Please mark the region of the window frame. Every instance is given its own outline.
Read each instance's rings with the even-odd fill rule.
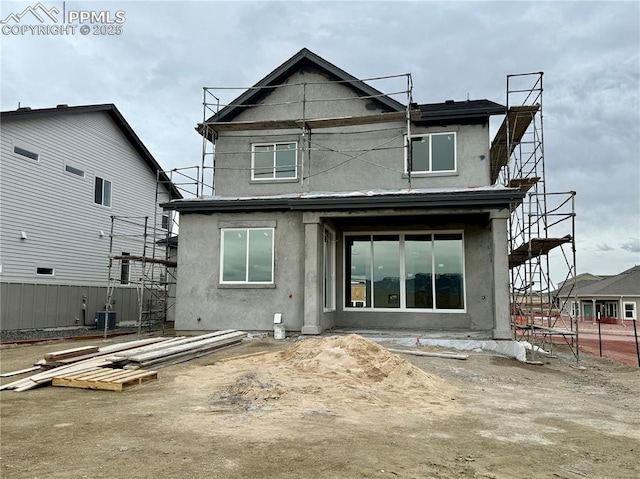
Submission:
[[[94,181],[94,204],[102,206],[107,208],[111,208],[112,204],[113,196],[113,185],[112,181],[99,176],[95,174]],[[101,200],[99,203],[97,200],[97,183],[99,179],[101,182]],[[105,190],[104,186],[105,182],[109,184],[109,191],[108,204],[105,204]]]
[[[265,285],[275,285],[275,227],[224,227],[220,229],[220,262],[219,285],[223,286],[228,285],[254,286]],[[249,269],[248,265],[249,261],[250,235],[250,231],[271,231],[271,277],[270,281],[250,281],[249,276]],[[224,280],[225,242],[225,231],[242,231],[246,232],[246,236],[245,273],[245,281],[234,281]]]
[[[623,301],[623,305],[622,310],[623,320],[637,320],[637,307],[636,302],[630,301]],[[627,316],[627,305],[633,306],[632,307],[630,311],[632,316],[628,317]]]
[[[344,233],[342,266],[343,270],[342,295],[341,310],[345,312],[373,312],[422,313],[426,312],[433,313],[460,314],[467,313],[467,278],[466,271],[465,238],[463,230],[422,230],[378,231],[350,231]],[[407,299],[406,282],[407,278],[406,269],[406,236],[425,235],[431,235],[433,243],[436,235],[459,235],[461,239],[461,249],[462,283],[462,296],[463,308],[457,309],[439,309],[436,305],[436,282],[432,280],[433,308],[410,308],[406,307]],[[398,257],[400,269],[399,281],[400,285],[399,299],[400,305],[396,308],[376,308],[372,306],[356,306],[346,306],[347,292],[347,279],[351,279],[351,274],[347,270],[347,238],[351,236],[365,236],[370,235],[372,245],[374,236],[386,236],[395,235],[399,236],[399,252]],[[436,264],[434,260],[435,252],[432,248],[431,274],[435,276]],[[373,256],[372,254],[371,268],[373,269]]]
[[[458,171],[458,162],[457,131],[448,131],[437,132],[421,133],[413,134],[409,136],[405,135],[405,144],[408,144],[409,148],[405,148],[405,158],[404,173],[414,176],[425,175],[445,175],[456,174]],[[454,150],[453,151],[453,169],[449,170],[433,170],[433,142],[432,137],[441,135],[453,135],[454,138],[453,143]],[[409,151],[413,156],[413,146],[411,141],[425,137],[429,137],[429,170],[415,170],[409,171]]]
[[[85,179],[86,177],[86,171],[75,165],[70,163],[65,162],[64,167],[64,172],[65,174],[76,178]],[[81,175],[73,171],[70,171],[69,168],[78,172],[82,173]],[[94,183],[94,189],[95,187],[95,181]]]
[[[55,267],[51,266],[36,266],[35,271],[35,275],[39,277],[54,277],[55,275]],[[44,270],[50,271],[50,273],[44,272]]]
[[[12,140],[11,144],[12,146],[12,153],[16,156],[22,160],[25,159],[36,163],[40,163],[41,161],[42,152],[40,148],[36,148],[36,147],[30,144],[22,142],[23,141]],[[20,152],[16,150],[22,150]]]
[[[120,276],[119,281],[120,285],[127,285],[131,284],[131,260],[122,258],[120,264]],[[130,252],[122,252],[121,255],[124,256],[131,256]]]
[[[291,181],[298,181],[298,141],[276,141],[274,142],[257,142],[251,144],[251,181],[261,182],[268,181],[284,182]],[[277,145],[294,145],[295,158],[294,163],[294,176],[286,177],[277,178]],[[264,176],[260,177],[255,177],[255,147],[259,147],[262,146],[273,146],[273,163],[271,176],[267,177]]]

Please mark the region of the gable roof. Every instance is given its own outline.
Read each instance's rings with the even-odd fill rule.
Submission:
[[[640,266],[635,266],[617,275],[596,277],[587,273],[587,277],[580,278],[581,275],[576,276],[575,293],[578,297],[591,296],[640,296]],[[560,295],[565,294],[570,289],[568,284],[559,289]]]
[[[405,105],[355,77],[304,47],[298,52],[224,107],[216,114],[204,121],[208,123],[214,123],[231,122],[247,107],[257,104],[260,98],[268,92],[284,83],[289,76],[303,67],[311,65],[323,71],[335,81],[347,82],[351,88],[363,96],[371,97],[380,104],[385,112],[406,112]],[[450,100],[442,103],[420,104],[411,104],[412,110],[419,110],[419,114],[411,116],[418,125],[485,123],[491,115],[505,114],[506,107],[489,100],[477,100],[456,101]],[[195,128],[201,134],[205,134],[202,123]]]
[[[161,167],[119,111],[114,104],[97,104],[93,105],[76,106],[70,107],[66,105],[59,105],[53,108],[33,109],[27,107],[23,107],[16,110],[0,112],[0,118],[3,122],[9,119],[29,118],[27,119],[43,118],[70,114],[104,112],[108,114],[118,128],[154,174],[159,173],[159,179],[165,186],[170,185],[172,197],[183,199],[182,194],[163,171]]]
[[[265,93],[265,87],[276,87],[301,67],[307,65],[312,65],[322,70],[337,81],[348,82],[350,87],[364,96],[374,96],[376,101],[380,103],[386,111],[405,111],[406,106],[360,80],[314,53],[306,48],[302,49],[255,84],[231,102],[231,104],[221,109],[218,113],[207,120],[207,122],[213,122],[232,121],[243,109],[242,105],[248,105],[257,103],[257,99]]]

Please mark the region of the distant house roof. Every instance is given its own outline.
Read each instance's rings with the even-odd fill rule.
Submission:
[[[617,275],[596,277],[598,276],[590,275],[583,278],[576,277],[575,291],[571,293],[579,297],[592,296],[640,296],[640,266],[635,266]],[[560,290],[560,295],[566,294],[571,287],[567,281]]]
[[[16,110],[0,112],[0,118],[4,121],[10,119],[31,118],[43,118],[70,114],[102,112],[107,113],[132,146],[155,175],[159,171],[159,179],[166,186],[171,185],[171,196],[174,198],[184,198],[179,191],[164,172],[158,163],[119,111],[114,104],[99,104],[94,105],[75,106],[59,105],[53,108],[33,109],[27,107],[23,107]]]

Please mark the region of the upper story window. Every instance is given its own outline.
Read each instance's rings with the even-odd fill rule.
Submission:
[[[65,164],[65,172],[79,177],[84,179],[85,175],[85,171],[81,169],[76,167],[69,164]]]
[[[111,181],[95,176],[95,180],[94,197],[94,203],[109,207],[111,206]]]
[[[297,142],[286,143],[252,144],[252,180],[292,179],[297,177]]]
[[[30,150],[16,146],[14,146],[14,153],[18,154],[18,155],[37,161],[39,161],[39,154]]]
[[[407,162],[406,169],[414,173],[455,172],[457,167],[456,152],[456,132],[446,132],[412,136],[411,139],[411,147],[410,151],[412,152],[411,163]]]

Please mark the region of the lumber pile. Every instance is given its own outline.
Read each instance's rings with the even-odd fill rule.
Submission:
[[[192,337],[164,337],[143,339],[99,347],[89,346],[48,353],[35,366],[36,374],[0,386],[0,391],[9,389],[19,392],[50,384],[61,386],[121,391],[133,385],[157,378],[157,372],[143,369],[151,366],[155,369],[191,360],[240,343],[246,336],[245,332],[234,330],[226,330]],[[2,375],[5,377],[33,372],[34,367]]]

